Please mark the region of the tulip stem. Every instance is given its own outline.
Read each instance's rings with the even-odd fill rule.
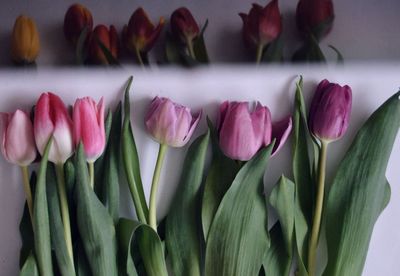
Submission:
[[[154,172],[152,182],[150,197],[149,212],[149,223],[152,228],[157,232],[156,210],[156,204],[157,194],[161,170],[166,152],[168,147],[166,144],[160,144],[158,155]]]
[[[190,56],[193,60],[196,60],[196,58],[193,46],[192,39],[188,37],[186,39],[187,48]]]
[[[88,165],[89,169],[90,185],[93,190],[94,188],[94,162],[89,162]]]
[[[308,268],[309,276],[315,276],[316,270],[316,255],[318,243],[320,229],[321,223],[321,219],[323,204],[325,188],[325,176],[326,168],[327,150],[329,142],[321,141],[320,153],[318,163],[318,173],[317,192],[317,196],[314,214],[313,218],[313,222],[311,236],[309,241],[308,262]]]
[[[135,52],[138,63],[139,61],[140,66],[144,68],[144,63],[139,49],[137,48],[135,48]]]
[[[28,167],[26,166],[21,166],[22,175],[23,179],[24,192],[25,192],[28,209],[32,225],[33,227],[33,204],[31,186],[30,188],[29,174]]]
[[[56,171],[58,191],[60,200],[60,206],[62,218],[64,229],[64,235],[68,252],[70,258],[72,263],[74,263],[73,253],[72,246],[72,239],[71,234],[70,219],[68,205],[66,190],[63,164],[56,164]]]
[[[260,43],[259,43],[257,47],[256,56],[256,64],[260,64],[261,60],[262,60],[264,45]]]

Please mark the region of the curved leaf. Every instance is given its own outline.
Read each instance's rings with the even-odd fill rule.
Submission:
[[[28,256],[26,260],[23,265],[19,274],[21,276],[39,276],[39,272],[37,266],[35,258],[32,252],[28,255]]]
[[[340,164],[327,198],[325,213],[326,227],[326,235],[328,246],[328,263],[324,275],[334,276],[339,275],[361,275],[364,265],[373,228],[378,217],[387,203],[390,192],[385,176],[386,168],[390,155],[400,124],[400,92],[398,92],[373,113],[359,131],[346,155]]]

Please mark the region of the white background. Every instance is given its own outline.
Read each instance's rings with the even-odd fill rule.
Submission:
[[[126,81],[129,75],[133,74],[134,80],[131,92],[133,126],[138,147],[145,190],[147,197],[156,157],[157,144],[146,134],[143,121],[145,110],[151,99],[157,95],[166,96],[197,111],[203,107],[204,117],[208,115],[214,120],[220,103],[225,99],[259,101],[270,108],[273,120],[277,120],[291,112],[294,93],[294,84],[300,71],[303,75],[305,82],[304,94],[308,102],[318,82],[324,78],[343,84],[349,84],[353,89],[353,110],[349,130],[343,139],[331,145],[329,155],[328,183],[356,131],[372,112],[399,88],[398,72],[399,66],[395,64],[375,64],[368,66],[333,67],[310,67],[228,68],[212,68],[188,71],[171,70],[167,71],[156,70],[144,72],[134,68],[116,71],[106,70],[98,71],[44,70],[37,72],[0,72],[1,93],[0,110],[9,112],[19,108],[30,109],[42,92],[51,91],[61,95],[66,104],[73,104],[76,97],[91,96],[97,100],[103,95],[109,107],[115,107],[116,102],[121,99]],[[377,222],[372,238],[364,274],[371,276],[379,275],[396,276],[398,268],[398,257],[400,253],[399,217],[400,211],[400,177],[398,167],[400,160],[400,137],[397,137],[387,172],[388,179],[392,186],[392,199]],[[18,229],[24,198],[19,168],[7,163],[0,158],[0,223],[0,275],[17,275],[20,241]],[[158,216],[162,217],[166,213],[176,188],[184,153],[186,148],[168,150],[166,165],[163,169],[161,186],[159,192]],[[290,146],[288,143],[284,148],[271,162],[266,174],[266,191],[269,192],[281,174],[290,175]],[[121,215],[126,216],[134,216],[128,190],[124,184],[121,190]],[[201,134],[206,129],[205,118],[203,118],[194,136]]]

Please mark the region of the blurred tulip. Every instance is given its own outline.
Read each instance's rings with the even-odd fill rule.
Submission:
[[[164,20],[162,16],[157,26],[155,27],[150,20],[143,8],[139,8],[131,15],[128,25],[124,25],[122,36],[122,40],[125,47],[131,51],[136,54],[141,53],[147,53],[154,45],[164,25]]]
[[[16,110],[13,114],[4,113],[0,113],[0,133],[1,151],[4,157],[8,162],[22,166],[27,166],[35,160],[37,153],[34,139],[32,122],[29,117],[24,111]]]
[[[235,160],[246,161],[251,159],[261,148],[270,144],[272,139],[276,139],[273,153],[277,152],[285,142],[292,128],[292,121],[290,116],[278,123],[273,125],[271,119],[271,115],[268,108],[258,103],[253,111],[249,111],[249,102],[229,102],[227,101],[221,104],[220,109],[218,128],[219,132],[220,146],[225,155]]]
[[[174,36],[178,38],[183,43],[188,44],[188,41],[192,41],[199,35],[200,31],[199,27],[193,16],[189,10],[185,7],[181,7],[174,11],[171,16],[170,22],[171,26],[171,30]]]
[[[73,112],[74,136],[74,142],[76,146],[82,141],[87,161],[90,163],[94,162],[103,152],[105,147],[105,137],[104,114],[104,103],[102,97],[98,105],[92,98],[86,97],[81,99],[77,99],[74,105]]]
[[[92,62],[98,64],[109,64],[109,61],[105,55],[103,50],[98,43],[101,42],[108,51],[113,57],[116,61],[118,58],[118,36],[115,28],[112,24],[109,29],[104,25],[97,25],[91,34],[89,46],[89,57]]]
[[[71,42],[75,46],[81,34],[86,26],[90,32],[93,27],[93,20],[91,12],[84,6],[80,4],[74,4],[70,6],[65,15],[64,22],[64,34],[67,40]]]
[[[342,137],[346,131],[348,127],[351,112],[352,98],[352,92],[350,87],[346,85],[342,87],[339,84],[331,83],[327,79],[321,81],[316,90],[311,104],[309,116],[309,127],[312,134],[321,140],[328,142],[336,140]]]
[[[278,0],[273,0],[264,7],[254,3],[248,15],[244,13],[239,13],[239,14],[243,21],[243,38],[246,45],[250,48],[255,48],[260,47],[262,48],[278,37],[281,32],[282,28],[282,21],[278,5]]]
[[[296,21],[298,29],[303,33],[307,34],[311,32],[318,40],[328,34],[332,27],[334,18],[334,11],[333,4],[332,0],[300,0],[298,3],[296,13]]]
[[[166,98],[155,97],[151,103],[145,119],[145,123],[148,131],[158,143],[174,147],[182,147],[189,141],[201,117],[202,113],[201,110],[196,116],[192,116],[190,109],[184,106],[177,104]]]
[[[72,121],[64,104],[58,96],[50,92],[48,93],[43,93],[40,97],[35,107],[34,128],[35,141],[38,149],[41,154],[43,154],[46,145],[50,137],[53,136],[53,142],[49,154],[49,160],[57,164],[62,164],[73,154],[74,150],[72,135]]]
[[[12,54],[12,58],[16,63],[20,63],[25,64],[33,63],[37,57],[39,53],[40,48],[40,44],[38,31],[35,23],[32,19],[24,15],[20,15],[16,20],[14,26],[12,36],[12,43],[11,48]]]

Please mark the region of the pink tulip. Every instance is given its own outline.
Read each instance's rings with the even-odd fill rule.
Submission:
[[[155,97],[151,103],[145,119],[145,124],[149,133],[152,135],[155,140],[161,144],[165,144],[174,147],[182,147],[188,142],[200,120],[202,112],[200,111],[196,116],[192,116],[190,109],[184,106],[177,104],[166,98]]]
[[[76,100],[73,111],[74,133],[74,141],[76,146],[82,141],[87,160],[90,163],[94,162],[103,152],[105,147],[105,137],[104,114],[104,102],[102,97],[97,105],[93,99],[88,97]]]
[[[253,111],[249,111],[249,102],[230,102],[226,101],[220,105],[220,113],[218,129],[219,131],[220,146],[225,155],[236,160],[246,161],[251,159],[261,148],[270,144],[272,140],[276,138],[273,153],[277,152],[285,142],[292,128],[292,121],[290,116],[275,124],[272,124],[270,110],[266,107],[258,103]]]
[[[53,136],[53,142],[49,154],[49,160],[57,164],[62,164],[73,154],[74,150],[72,135],[72,121],[64,104],[58,96],[50,92],[41,95],[36,105],[34,123],[34,133],[37,147],[40,153],[43,154],[46,145],[50,137]]]
[[[1,151],[4,157],[8,162],[22,166],[26,166],[30,164],[35,160],[37,153],[33,135],[33,128],[32,123],[28,115],[24,111],[16,110],[13,114],[4,113],[0,113],[0,131]]]
[[[350,87],[346,85],[342,87],[339,84],[331,83],[327,79],[321,81],[316,90],[311,104],[309,118],[309,128],[313,135],[322,140],[329,141],[333,141],[341,138],[348,128],[351,111],[352,99],[352,92]]]

